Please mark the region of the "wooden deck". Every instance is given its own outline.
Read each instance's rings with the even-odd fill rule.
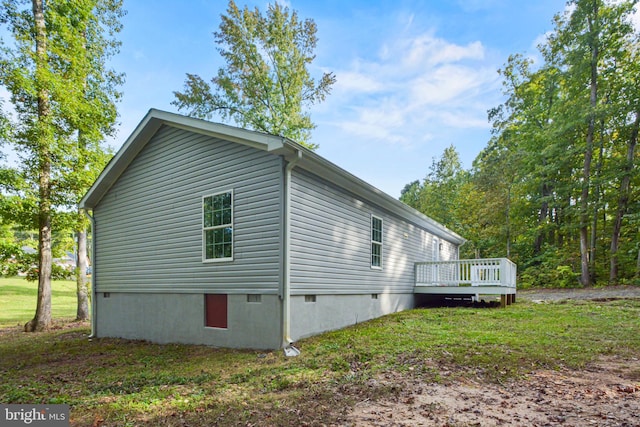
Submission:
[[[415,293],[425,294],[455,296],[464,296],[473,297],[478,301],[480,295],[500,295],[503,306],[515,302],[516,288],[516,278],[517,268],[515,264],[506,258],[493,258],[491,259],[483,259],[423,262],[415,264]]]

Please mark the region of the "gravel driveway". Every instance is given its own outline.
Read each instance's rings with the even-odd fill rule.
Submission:
[[[517,294],[517,298],[522,298],[533,301],[556,301],[569,299],[580,300],[610,299],[615,298],[640,298],[640,286],[611,286],[605,287],[570,289],[545,289],[523,290],[518,290]]]

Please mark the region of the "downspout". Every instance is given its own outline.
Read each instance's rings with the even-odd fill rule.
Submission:
[[[291,179],[292,171],[302,157],[302,151],[297,151],[296,157],[289,161],[285,169],[285,183],[284,187],[285,195],[284,226],[284,266],[282,302],[282,323],[283,340],[282,345],[286,357],[291,357],[299,356],[300,352],[297,348],[293,346],[290,331],[291,313],[290,309],[291,267]]]
[[[467,240],[464,240],[461,244],[457,245],[457,255],[457,260],[460,260],[460,248],[468,242]]]
[[[91,215],[87,209],[83,209],[85,214],[89,219],[91,224],[91,266],[92,270],[91,279],[91,333],[88,338],[93,338],[97,336],[97,313],[96,292],[95,279],[96,275],[95,266],[96,253],[95,248],[95,229],[96,231],[95,222],[95,218]]]

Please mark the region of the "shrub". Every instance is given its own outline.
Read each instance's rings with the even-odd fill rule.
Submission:
[[[20,246],[16,244],[4,242],[0,242],[0,276],[11,277],[16,276],[21,274],[26,276],[27,280],[33,281],[38,279],[38,263],[37,252],[27,252]],[[52,280],[66,280],[72,278],[73,272],[62,266],[54,263],[52,266]]]

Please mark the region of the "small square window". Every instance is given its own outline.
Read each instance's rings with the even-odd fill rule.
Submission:
[[[261,295],[259,294],[248,294],[247,297],[247,302],[250,303],[260,303],[261,301]]]
[[[316,301],[316,295],[305,295],[305,302],[310,303],[315,303]]]

